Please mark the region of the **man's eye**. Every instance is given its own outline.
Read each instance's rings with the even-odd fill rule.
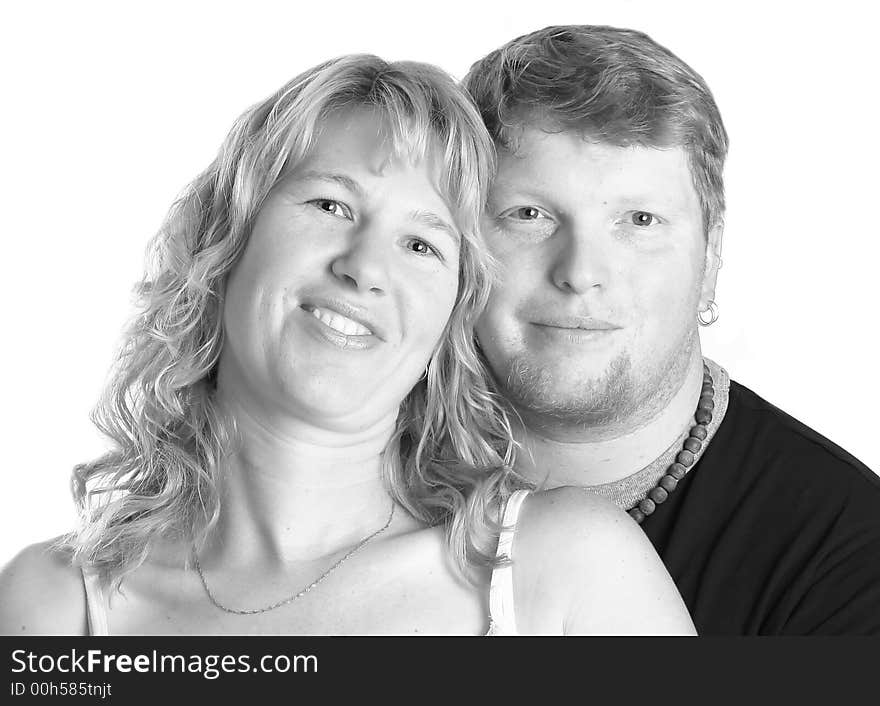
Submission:
[[[543,216],[542,212],[537,207],[528,206],[526,207],[522,207],[515,209],[507,215],[514,217],[517,220],[529,221],[530,220],[537,220]]]
[[[656,224],[658,221],[657,217],[648,212],[642,211],[636,211],[631,214],[631,220],[634,225],[639,226],[648,226]]]
[[[320,210],[330,215],[350,219],[351,215],[349,210],[343,203],[330,199],[323,198],[321,199],[315,199],[308,202]]]

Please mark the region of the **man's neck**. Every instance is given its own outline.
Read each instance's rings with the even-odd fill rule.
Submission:
[[[594,430],[585,430],[582,440],[568,438],[564,441],[554,440],[549,434],[521,425],[515,431],[522,446],[516,464],[517,470],[529,479],[546,488],[565,486],[592,486],[618,481],[640,471],[660,456],[678,439],[693,416],[702,385],[702,358],[698,345],[694,350],[683,381],[667,403],[645,423],[628,428],[622,427],[615,433],[596,434]]]

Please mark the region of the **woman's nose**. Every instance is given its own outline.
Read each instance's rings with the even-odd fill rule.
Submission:
[[[382,238],[374,231],[362,230],[353,234],[347,247],[334,258],[331,264],[331,271],[341,281],[358,290],[382,294],[387,291],[391,253],[384,243],[387,239]]]

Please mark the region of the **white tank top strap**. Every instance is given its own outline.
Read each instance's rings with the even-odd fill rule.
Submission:
[[[492,572],[489,595],[489,635],[517,635],[514,604],[512,566],[512,547],[519,514],[523,502],[531,491],[525,490],[517,490],[508,498],[502,518],[502,524],[497,547],[496,558],[499,562]]]
[[[107,613],[107,605],[99,575],[82,567],[81,571],[85,590],[89,636],[109,636]]]

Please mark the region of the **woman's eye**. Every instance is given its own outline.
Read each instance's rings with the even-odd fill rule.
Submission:
[[[638,226],[648,226],[653,225],[658,222],[658,218],[649,212],[641,211],[634,211],[631,215],[632,224]]]
[[[316,199],[308,202],[320,210],[330,215],[350,219],[351,215],[350,212],[346,206],[340,202],[330,199],[323,198],[321,199]]]
[[[420,239],[412,239],[407,242],[407,247],[413,252],[419,255],[434,255],[439,257],[439,253],[434,248],[424,241]]]

